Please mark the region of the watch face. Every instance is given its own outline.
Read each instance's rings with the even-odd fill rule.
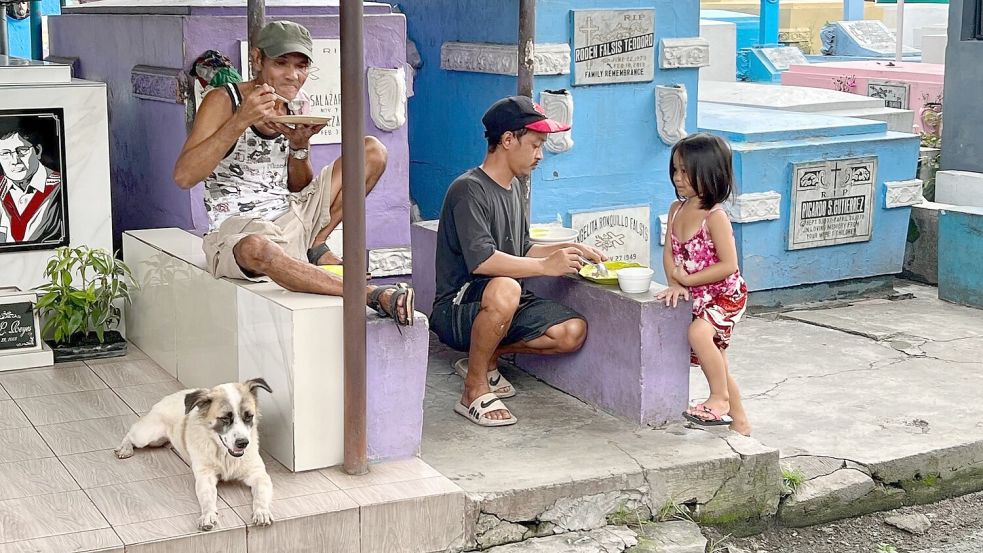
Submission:
[[[294,159],[301,160],[307,159],[309,150],[305,149],[301,149],[297,150],[292,150],[291,155]]]

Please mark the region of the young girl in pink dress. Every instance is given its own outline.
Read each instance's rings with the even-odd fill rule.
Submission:
[[[751,428],[741,402],[738,386],[730,375],[726,353],[734,326],[744,314],[747,298],[747,288],[738,268],[736,246],[730,220],[720,204],[731,195],[733,187],[732,157],[729,146],[723,138],[701,133],[682,138],[672,149],[670,173],[678,201],[672,203],[669,212],[668,243],[663,258],[668,287],[656,296],[674,307],[680,297],[693,300],[693,320],[688,331],[692,363],[700,365],[709,384],[710,394],[708,399],[687,409],[682,415],[692,422],[703,425],[729,425],[731,430],[749,436]]]

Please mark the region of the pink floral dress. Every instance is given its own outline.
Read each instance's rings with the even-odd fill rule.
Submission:
[[[721,281],[690,287],[689,290],[693,300],[693,319],[702,318],[712,325],[716,332],[714,341],[718,348],[722,350],[728,347],[734,325],[740,320],[745,311],[747,299],[747,288],[745,282],[738,269]],[[704,219],[696,233],[686,241],[682,241],[677,238],[673,224],[675,215],[682,205],[670,215],[669,230],[673,258],[675,264],[683,267],[687,274],[694,274],[720,262],[717,252]],[[708,211],[707,216],[723,208],[718,204]],[[698,364],[694,354],[692,358],[693,363]]]

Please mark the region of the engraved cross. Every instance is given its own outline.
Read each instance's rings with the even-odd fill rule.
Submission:
[[[586,35],[586,45],[591,45],[592,44],[591,40],[593,32],[600,30],[600,28],[593,24],[592,18],[588,15],[583,25],[578,29]]]

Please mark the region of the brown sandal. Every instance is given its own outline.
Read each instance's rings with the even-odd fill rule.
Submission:
[[[406,326],[412,326],[414,322],[414,291],[407,283],[397,283],[399,284],[376,287],[369,295],[369,307],[373,309],[381,316],[393,318],[397,325]],[[381,300],[382,294],[389,290],[393,290],[387,306],[383,307]],[[402,304],[398,303],[401,297],[405,298]]]

